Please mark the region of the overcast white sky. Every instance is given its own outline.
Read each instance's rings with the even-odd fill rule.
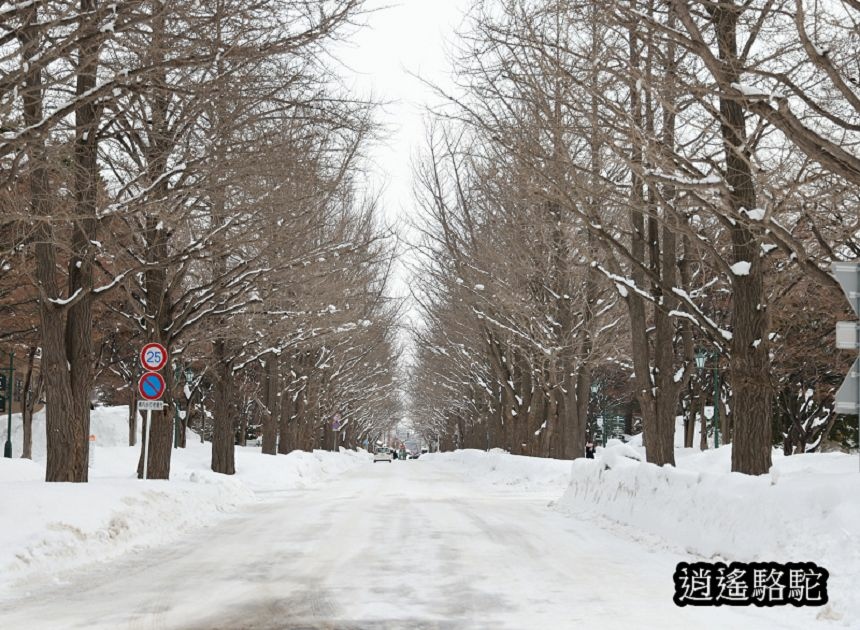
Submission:
[[[470,0],[368,0],[367,8],[374,11],[365,17],[366,27],[353,34],[335,53],[343,64],[346,83],[361,95],[373,94],[374,98],[388,103],[377,117],[389,130],[388,137],[374,147],[371,155],[372,187],[383,192],[382,203],[389,223],[404,223],[404,218],[412,212],[412,159],[423,146],[425,135],[424,111],[427,105],[437,102],[431,89],[411,75],[415,74],[444,87],[450,85],[450,64],[447,56]],[[397,275],[396,294],[405,295],[405,277],[401,266]]]

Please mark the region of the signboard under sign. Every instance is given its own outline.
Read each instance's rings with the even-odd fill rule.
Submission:
[[[164,409],[165,403],[159,400],[138,400],[137,405],[137,410],[154,410],[159,411]]]

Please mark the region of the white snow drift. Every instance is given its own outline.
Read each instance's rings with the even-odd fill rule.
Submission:
[[[677,468],[645,464],[643,447],[614,440],[594,460],[580,459],[574,462],[514,456],[498,451],[489,453],[471,450],[433,456],[458,468],[464,477],[495,485],[514,486],[561,497],[552,504],[556,510],[573,518],[589,520],[651,548],[661,548],[712,561],[812,561],[830,571],[829,589],[831,604],[818,615],[852,628],[860,617],[860,596],[855,586],[860,582],[860,477],[858,456],[838,453],[797,455],[789,458],[774,450],[774,465],[769,475],[754,477],[730,472],[731,446],[703,452],[692,449],[676,449]]]
[[[210,471],[210,444],[201,444],[195,435],[188,433],[188,448],[173,450],[170,481],[138,480],[136,475],[139,447],[128,447],[127,407],[99,408],[92,413],[91,431],[97,438],[89,484],[45,483],[45,439],[44,414],[37,414],[34,420],[34,459],[0,459],[0,591],[4,582],[33,578],[82,564],[114,558],[134,547],[162,544],[187,535],[191,528],[213,523],[242,504],[261,500],[265,493],[300,488],[344,473],[352,467],[369,463],[367,453],[294,452],[288,455],[262,456],[259,448],[236,448],[236,476],[219,475]],[[14,450],[20,449],[20,416],[15,417]]]

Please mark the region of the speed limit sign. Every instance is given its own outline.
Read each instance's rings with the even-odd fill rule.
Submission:
[[[157,371],[164,367],[168,359],[168,355],[166,349],[160,343],[148,343],[141,349],[140,356],[141,365],[148,371]]]

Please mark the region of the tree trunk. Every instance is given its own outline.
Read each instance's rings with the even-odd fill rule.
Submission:
[[[276,455],[278,425],[276,420],[279,416],[277,405],[280,398],[280,387],[279,370],[280,358],[273,354],[268,354],[265,360],[264,365],[265,372],[263,394],[263,399],[265,406],[262,412],[262,454]]]
[[[168,387],[162,400],[165,405],[162,411],[153,411],[151,415],[152,420],[147,451],[147,458],[148,462],[147,473],[147,479],[169,479],[170,470],[174,420],[173,415],[173,399]],[[138,479],[143,477],[143,438],[137,468]],[[144,424],[141,429],[146,429]]]
[[[165,264],[169,257],[168,231],[163,228],[160,216],[156,210],[145,217],[146,262],[147,266],[144,276],[144,283],[146,300],[145,309],[149,337],[164,346],[170,357],[173,339],[172,333],[171,301],[168,289],[167,271]],[[163,176],[168,169],[169,143],[170,132],[168,120],[169,110],[169,97],[164,90],[158,89],[149,100],[150,119],[147,131],[147,177],[155,197],[161,199],[167,196],[167,178]],[[162,412],[154,412],[150,434],[148,479],[168,479],[169,475],[175,427],[174,389],[177,384],[175,374],[171,374],[172,365],[168,362],[161,371],[167,385],[164,397],[165,406]],[[163,41],[165,28],[163,2],[153,2],[152,33],[150,55],[156,66],[148,78],[155,86],[164,86],[166,82],[163,60],[165,54]]]
[[[697,407],[699,398],[693,396],[691,386],[688,382],[689,406],[685,411],[684,434],[684,447],[689,449],[693,447]]]
[[[54,216],[44,139],[37,133],[27,142],[27,155],[30,168],[29,189],[31,205],[36,224],[36,272],[40,291],[39,308],[42,355],[41,370],[45,378],[47,402],[46,414],[47,446],[46,481],[71,482],[86,482],[88,478],[88,447],[90,399],[93,366],[92,353],[92,243],[95,239],[95,200],[98,172],[96,166],[96,132],[97,112],[95,103],[84,99],[75,107],[74,178],[74,219],[70,246],[68,285],[69,297],[77,296],[77,303],[64,305],[54,301],[62,298],[56,278],[58,246],[51,223],[43,219]],[[81,23],[82,34],[79,57],[76,93],[80,97],[94,87],[98,60],[99,38],[92,35],[93,25]],[[22,95],[24,122],[28,127],[37,124],[43,116],[43,91],[41,65],[33,63]],[[38,3],[34,3],[26,15],[20,34],[24,59],[38,59],[39,46]],[[94,0],[81,0],[82,15],[92,15],[95,4]]]
[[[247,440],[248,414],[244,405],[240,407],[236,404],[234,407],[239,416],[238,437],[237,441],[238,445],[243,447],[247,446]]]
[[[591,380],[589,371],[583,365],[572,374],[570,369],[565,371],[564,389],[567,393],[562,395],[563,399],[559,407],[559,412],[563,419],[564,426],[563,431],[564,438],[563,455],[564,459],[574,459],[584,457],[587,427],[587,411]]]
[[[678,398],[683,386],[683,379],[675,380],[675,348],[674,343],[675,333],[674,326],[668,312],[674,308],[676,301],[673,296],[658,290],[658,300],[662,306],[654,309],[655,332],[654,355],[654,378],[657,389],[657,395],[653,396],[654,412],[648,432],[647,460],[659,466],[669,464],[675,466],[674,449],[674,436]],[[662,247],[663,263],[658,271],[667,286],[675,286],[676,275],[675,270],[676,243],[674,234],[670,228],[664,225],[662,237]]]
[[[732,444],[733,440],[733,415],[729,413],[728,409],[727,400],[724,400],[721,394],[719,399],[720,407],[720,417],[721,443],[725,445]]]
[[[137,386],[132,382],[129,387],[129,400],[128,423],[129,432],[128,435],[128,445],[133,448],[137,443],[137,422],[139,415],[137,408]]]
[[[732,471],[755,475],[767,473],[771,467],[772,437],[771,415],[772,405],[768,332],[769,328],[759,238],[736,220],[731,229],[733,263],[746,262],[751,266],[747,275],[731,274],[733,292],[731,356],[730,364],[733,393],[733,408],[743,410],[733,430]],[[731,207],[737,217],[743,209],[752,211],[756,206],[756,191],[751,169],[744,114],[741,104],[735,100],[720,95],[721,131],[726,159],[726,179]],[[732,1],[710,7],[722,61],[722,84],[741,83],[737,66],[737,44],[736,35],[738,12]]]
[[[214,423],[212,441],[211,469],[216,472],[229,475],[235,474],[234,452],[235,446],[234,422],[230,412],[232,377],[230,366],[226,358],[225,340],[217,340],[214,344],[213,360],[216,366],[216,376],[214,398]]]
[[[188,417],[188,411],[186,408],[184,416],[180,418],[179,424],[178,447],[184,449],[187,445]],[[178,405],[178,401],[176,404]]]
[[[34,407],[41,394],[43,377],[40,370],[35,387],[33,387],[33,376],[35,355],[37,350],[36,346],[31,346],[28,352],[27,359],[27,366],[23,383],[22,402],[22,419],[23,433],[22,458],[32,459],[32,426]]]
[[[541,432],[539,442],[542,456],[547,457],[553,457],[554,453],[556,426],[556,419],[558,414],[557,403],[557,399],[553,391],[547,392],[542,390],[537,393],[543,399],[544,405],[543,419],[542,421],[545,426]],[[545,378],[545,382],[549,380],[549,378]]]
[[[235,443],[234,422],[230,412],[233,378],[230,361],[228,355],[227,340],[222,332],[224,321],[215,320],[216,336],[213,342],[213,361],[215,372],[211,469],[216,472],[231,475],[235,473],[234,456]],[[226,228],[227,210],[227,190],[219,171],[227,167],[229,138],[227,118],[227,104],[223,93],[218,90],[213,101],[213,112],[214,149],[213,172],[215,184],[212,196],[211,219],[213,225]],[[223,29],[227,20],[222,3],[218,3],[216,8],[215,23],[216,32],[213,45],[220,47],[223,43]],[[217,253],[211,263],[211,270],[214,278],[224,277],[228,267],[228,253]],[[225,63],[220,53],[216,62],[217,76],[225,76]]]
[[[278,418],[278,428],[277,453],[282,454],[288,454],[292,450],[295,443],[294,427],[295,419],[293,418],[295,405],[294,397],[287,391],[283,391],[280,396],[281,398],[281,408]]]
[[[647,445],[651,442],[651,432],[657,424],[654,397],[655,384],[652,378],[645,306],[643,297],[635,291],[628,291],[625,299],[628,307],[631,336],[631,356],[634,368],[635,395],[639,403],[643,429],[643,442],[646,446],[646,454],[650,452]],[[634,144],[631,150],[631,160],[634,166],[631,170],[630,220],[631,228],[631,256],[644,265],[646,244],[645,223],[645,203],[644,183],[639,174],[643,161],[643,150],[641,145]],[[630,107],[634,125],[640,126],[642,122],[642,105],[639,88],[635,84],[634,73],[631,73]],[[638,70],[640,65],[639,39],[634,29],[629,31],[630,64],[631,68]],[[645,290],[645,273],[640,267],[633,265],[630,274],[638,290]]]

